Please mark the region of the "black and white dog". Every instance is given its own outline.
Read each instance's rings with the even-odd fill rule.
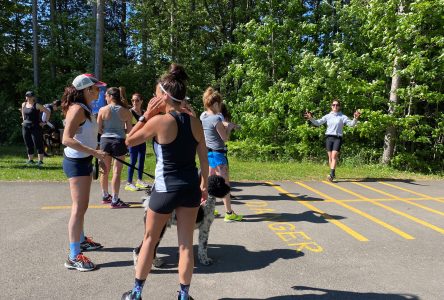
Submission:
[[[230,192],[230,187],[225,182],[223,177],[215,175],[211,175],[208,179],[208,192],[209,196],[205,204],[199,207],[195,228],[199,230],[198,259],[201,264],[206,265],[212,264],[212,259],[208,257],[207,252],[208,241],[210,229],[215,217],[214,212],[215,210],[216,198],[222,198]],[[158,243],[155,248],[154,254],[153,265],[156,267],[160,267],[164,264],[163,260],[156,257],[157,248],[165,232],[167,227],[171,227],[171,225],[177,225],[177,220],[174,210],[169,220],[163,229]],[[136,265],[139,253],[143,242],[133,250],[134,265]],[[143,204],[145,208],[145,212],[144,221],[146,221],[146,210],[150,199],[149,192],[147,192],[147,196],[143,197]]]

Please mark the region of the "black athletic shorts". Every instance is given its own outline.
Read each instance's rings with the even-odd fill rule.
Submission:
[[[149,208],[155,212],[161,214],[168,214],[172,212],[175,208],[180,207],[187,207],[191,208],[195,207],[199,207],[201,200],[201,192],[200,187],[198,187],[191,189],[177,191],[171,192],[157,192],[154,185],[150,198],[149,203]]]
[[[342,137],[327,135],[326,138],[326,149],[328,152],[335,151],[339,152],[341,148],[342,144]]]
[[[109,154],[117,157],[125,155],[128,151],[128,150],[125,144],[125,139],[115,138],[101,137],[100,144],[100,149]]]

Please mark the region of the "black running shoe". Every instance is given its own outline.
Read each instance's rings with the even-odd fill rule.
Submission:
[[[89,260],[89,258],[88,258],[81,253],[77,255],[77,257],[73,260],[71,260],[68,256],[68,260],[64,264],[66,268],[71,269],[76,269],[82,272],[87,271],[91,271],[95,269],[96,265]]]
[[[117,201],[118,202],[113,203],[112,201],[111,205],[111,209],[112,209],[129,208],[130,206],[130,205],[124,202],[119,198]]]
[[[132,290],[131,290],[127,292],[126,292],[122,295],[121,300],[142,300],[142,299],[141,295],[137,296],[139,295],[133,295]]]
[[[97,250],[103,248],[103,247],[104,246],[99,243],[94,242],[91,237],[85,237],[85,241],[80,244],[80,247],[82,251],[90,251]]]

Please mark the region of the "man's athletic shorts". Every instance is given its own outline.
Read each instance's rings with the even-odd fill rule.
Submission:
[[[335,151],[339,152],[341,148],[342,144],[342,137],[327,135],[326,138],[326,148],[328,152],[333,151]]]

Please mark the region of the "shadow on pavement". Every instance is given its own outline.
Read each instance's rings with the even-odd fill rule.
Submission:
[[[295,286],[291,288],[298,291],[311,292],[315,292],[310,294],[296,295],[292,295],[280,296],[265,298],[219,298],[219,300],[288,300],[292,299],[313,300],[421,300],[418,296],[410,294],[394,294],[384,293],[362,292],[343,291],[326,289],[310,287],[300,286]]]
[[[357,179],[340,179],[335,181],[339,183],[342,182],[376,182],[380,181],[387,182],[400,182],[413,185],[423,186],[425,185],[416,182],[415,180],[411,179],[401,179],[385,178],[381,178],[365,177],[367,178]]]
[[[290,260],[304,256],[304,253],[289,249],[274,249],[255,252],[247,250],[244,246],[234,245],[227,245],[213,244],[208,246],[208,256],[213,259],[214,263],[209,266],[204,266],[199,263],[197,259],[197,245],[193,248],[196,256],[196,267],[194,273],[199,274],[232,273],[239,272],[262,269],[280,259]],[[158,247],[158,254],[166,254],[169,256],[162,256],[166,264],[163,268],[152,269],[152,273],[162,274],[169,273],[176,273],[178,259],[177,254],[177,247]]]
[[[279,196],[271,196],[249,195],[236,195],[236,200],[232,200],[232,202],[238,200],[242,201],[255,200],[273,201],[288,200],[294,201],[295,199],[290,197],[288,194],[284,193],[279,193]],[[323,201],[326,200],[321,198],[315,197],[313,197],[296,193],[291,193],[292,195],[296,195],[297,197],[297,201]]]
[[[127,260],[125,261],[114,261],[106,263],[101,264],[97,267],[98,269],[114,267],[124,267],[133,266],[134,264],[133,260]]]
[[[104,248],[96,250],[98,252],[105,252],[122,253],[126,252],[131,254],[134,248],[126,247],[116,247],[110,248],[104,247]]]
[[[312,211],[307,211],[298,214],[282,213],[268,213],[258,214],[244,215],[245,219],[241,222],[262,222],[266,221],[279,222],[300,222],[302,221],[314,223],[328,223],[327,219],[340,220],[345,219],[345,217],[337,215],[325,215]]]

